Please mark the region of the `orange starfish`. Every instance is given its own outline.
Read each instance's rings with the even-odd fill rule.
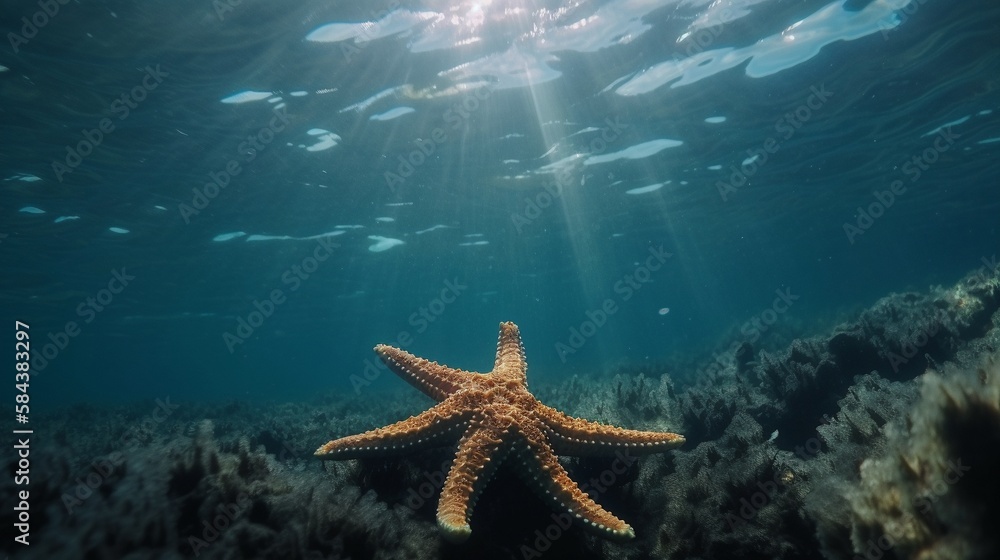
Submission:
[[[585,525],[610,537],[634,538],[634,529],[596,503],[572,481],[557,459],[557,455],[595,455],[611,453],[623,448],[630,453],[647,454],[665,451],[684,444],[685,438],[678,434],[629,430],[571,417],[538,401],[527,389],[526,376],[527,365],[518,327],[513,322],[501,323],[495,364],[492,372],[484,374],[459,370],[420,358],[394,347],[379,345],[374,349],[389,368],[421,391],[440,402],[425,412],[388,426],[331,441],[318,449],[315,454],[323,459],[344,459],[389,455],[440,444],[461,433],[456,456],[443,487],[437,511],[437,522],[445,537],[454,542],[464,541],[471,533],[469,522],[478,495],[503,458],[512,457],[523,463],[525,478],[548,501],[583,521]]]

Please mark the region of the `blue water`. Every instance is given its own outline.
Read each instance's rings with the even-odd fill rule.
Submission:
[[[69,3],[42,17],[37,2],[4,2],[0,24],[6,43],[0,51],[0,248],[3,319],[29,323],[33,346],[32,402],[39,406],[170,397],[175,401],[371,395],[404,385],[392,375],[364,373],[375,343],[389,343],[452,366],[489,371],[499,321],[515,321],[524,335],[532,384],[577,374],[608,375],[621,366],[692,379],[734,341],[781,348],[792,337],[824,331],[887,293],[953,282],[968,271],[994,262],[999,247],[997,178],[1000,144],[1000,7],[994,2],[895,1],[555,2],[274,3],[274,2]]]

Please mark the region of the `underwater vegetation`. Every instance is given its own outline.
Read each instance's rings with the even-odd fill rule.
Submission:
[[[579,377],[534,391],[542,402],[576,416],[639,429],[674,429],[687,437],[685,446],[661,455],[564,459],[560,462],[597,502],[631,521],[637,538],[619,543],[589,533],[550,509],[508,469],[500,468],[479,501],[469,540],[459,545],[442,540],[435,526],[434,509],[454,452],[446,446],[399,458],[320,462],[311,451],[330,438],[359,433],[427,409],[426,399],[410,391],[379,401],[328,396],[309,403],[215,405],[163,402],[110,409],[81,405],[49,418],[43,432],[53,436],[33,453],[32,489],[34,530],[27,558],[350,558],[354,559],[505,558],[718,559],[997,558],[1000,547],[997,536],[1000,457],[1000,280],[973,272],[954,286],[890,295],[826,334],[796,340],[779,353],[742,349],[740,357],[708,382],[687,383],[662,371],[636,371],[592,379]],[[9,478],[0,488],[3,499],[14,501]]]

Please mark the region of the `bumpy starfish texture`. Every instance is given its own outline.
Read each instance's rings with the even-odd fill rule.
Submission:
[[[569,476],[557,459],[557,455],[602,455],[625,449],[629,454],[647,454],[661,452],[680,446],[686,440],[679,434],[629,430],[571,417],[541,403],[528,391],[526,379],[527,365],[518,327],[511,322],[501,323],[494,369],[486,374],[450,368],[387,345],[376,345],[375,352],[398,375],[439,403],[425,412],[388,426],[330,441],[314,453],[323,459],[346,459],[391,455],[447,443],[460,436],[456,456],[443,486],[437,512],[437,522],[445,537],[454,542],[464,541],[471,533],[469,521],[479,494],[499,464],[505,459],[515,459],[522,465],[522,477],[554,506],[568,512],[588,527],[609,537],[634,538],[633,529],[592,500]]]

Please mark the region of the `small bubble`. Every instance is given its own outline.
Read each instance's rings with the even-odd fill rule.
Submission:
[[[665,307],[658,309],[658,314],[661,315],[667,315],[670,311],[670,309],[666,307]]]

